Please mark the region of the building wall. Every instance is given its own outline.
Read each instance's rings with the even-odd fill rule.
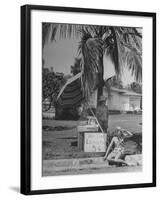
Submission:
[[[137,96],[133,96],[125,95],[119,93],[115,91],[111,91],[111,94],[109,98],[108,99],[108,106],[109,110],[113,110],[128,111],[132,111],[140,109],[140,105],[141,97]],[[104,95],[107,96],[107,92],[105,91],[104,90]]]
[[[109,110],[118,110],[122,111],[126,110],[125,111],[129,110],[129,98],[128,96],[124,96],[114,91],[112,91],[110,96],[108,100],[108,106]]]
[[[108,94],[106,90],[103,90],[103,95],[109,98],[107,102],[109,110],[113,110],[126,111],[132,111],[140,109],[140,107],[141,97],[137,96],[124,95],[124,94],[119,93],[116,91],[111,91],[110,97],[108,97]],[[92,95],[90,99],[89,105],[96,108],[97,102],[97,89]]]
[[[137,96],[130,96],[130,100],[129,98],[130,102],[130,110],[136,110],[140,109],[140,107],[141,97]]]

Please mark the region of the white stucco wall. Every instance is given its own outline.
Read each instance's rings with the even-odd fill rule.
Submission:
[[[130,110],[139,110],[140,108],[141,97],[137,96],[130,96],[129,101],[130,99]]]
[[[107,102],[109,110],[114,110],[127,111],[131,111],[140,109],[140,104],[141,98],[140,96],[136,96],[126,95],[119,93],[116,91],[111,91],[111,93],[110,97],[109,97]],[[97,102],[97,90],[95,90],[95,91],[92,95],[90,99],[89,105],[96,108]],[[105,90],[104,89],[103,94],[104,96],[108,97],[107,91]]]
[[[111,94],[110,98],[108,100],[108,104],[109,110],[118,110],[122,111],[126,110],[125,111],[129,110],[129,97],[127,96],[123,96],[120,94],[116,92],[112,91]]]
[[[115,91],[111,91],[111,94],[108,100],[108,106],[109,110],[114,110],[127,111],[131,111],[140,109],[140,105],[141,97],[137,96],[133,96],[125,95],[119,93]],[[108,92],[104,91],[104,95],[107,95],[107,93]]]

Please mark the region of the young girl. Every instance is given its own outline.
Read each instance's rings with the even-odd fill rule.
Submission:
[[[104,157],[104,161],[105,160],[107,159],[110,162],[115,162],[123,164],[127,164],[126,165],[128,164],[122,159],[125,155],[124,140],[127,136],[127,138],[132,136],[132,132],[131,134],[130,132],[120,128],[121,127],[117,127],[115,131],[116,134],[117,135],[113,137],[110,144]],[[113,146],[114,146],[113,150],[112,152],[111,150]],[[111,151],[111,154],[110,152]]]

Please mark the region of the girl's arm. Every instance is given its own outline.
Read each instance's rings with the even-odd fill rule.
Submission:
[[[115,138],[112,138],[111,142],[108,147],[105,155],[104,158],[106,158],[109,152],[112,147],[112,146],[114,143]]]
[[[124,129],[122,129],[123,133],[124,134],[126,138],[132,137],[134,135],[132,133]]]

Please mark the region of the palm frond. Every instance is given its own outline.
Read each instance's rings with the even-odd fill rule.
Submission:
[[[136,28],[129,28],[121,27],[121,32],[122,30],[123,34],[120,34],[120,40],[121,46],[124,46],[125,48],[124,55],[123,53],[122,59],[123,57],[125,61],[123,61],[127,63],[124,63],[128,66],[131,71],[132,74],[138,82],[142,81],[142,39],[141,39],[142,37],[140,33],[138,32]],[[118,31],[119,33],[119,29],[117,29]]]
[[[100,65],[100,58],[103,58],[103,41],[99,38],[93,38],[91,34],[90,34],[88,30],[82,30],[82,34],[83,34],[78,48],[80,56],[81,56],[82,60],[81,65],[82,63],[82,72],[83,70],[82,81],[83,87],[86,98],[90,98],[89,97],[93,91],[97,83],[97,75],[98,73],[102,73],[103,69],[103,66]]]
[[[107,39],[105,39],[105,47],[106,49],[105,54],[108,56],[110,56],[112,62],[113,62],[115,69],[116,74],[120,76],[121,74],[123,64],[122,55],[122,54],[124,50],[122,44],[121,46],[120,38],[117,31],[115,27],[110,27],[111,32],[110,36],[107,37]]]
[[[52,42],[50,41],[56,40],[56,39],[59,34],[59,38],[57,39],[75,38],[79,38],[81,34],[80,30],[84,28],[86,26],[84,25],[68,24],[51,23],[43,23],[42,28],[43,33],[42,34],[42,39],[43,47],[48,42]]]
[[[141,36],[137,31],[135,28],[115,27],[110,27],[111,31],[111,33],[108,37],[104,39],[105,43],[106,54],[110,56],[113,63],[114,63],[115,69],[117,75],[120,76],[123,71],[123,66],[128,66],[132,73],[132,75],[134,75],[136,80],[141,81],[142,75],[142,43]]]
[[[119,33],[120,39],[121,44],[130,50],[134,51],[136,53],[141,55],[142,51],[142,40],[140,36],[137,36],[137,33],[136,28],[128,28],[122,27],[120,28],[116,28],[118,33]]]
[[[51,27],[49,23],[42,23],[42,42],[43,48],[45,44],[49,37],[49,32],[50,34]]]
[[[133,51],[129,51],[131,52],[127,52],[126,57],[126,62],[129,69],[129,71],[130,69],[133,76],[134,76],[137,82],[142,82],[142,57],[138,55]]]

